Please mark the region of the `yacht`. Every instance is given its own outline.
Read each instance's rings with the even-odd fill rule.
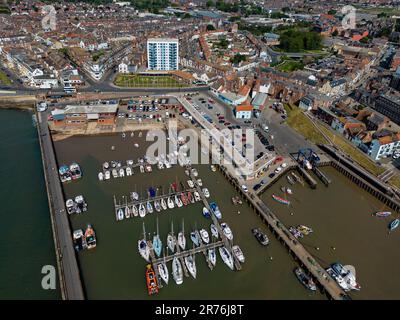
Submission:
[[[238,260],[239,262],[244,263],[245,261],[245,257],[241,249],[238,245],[235,245],[232,247],[232,251],[235,256]]]
[[[183,205],[183,204],[180,198],[176,195],[175,196],[175,202],[177,206],[178,207],[182,207]]]
[[[134,204],[132,207],[132,213],[134,217],[137,217],[138,215],[138,210],[136,206]]]
[[[172,267],[172,271],[173,277],[176,283],[177,284],[179,285],[183,283],[183,269],[181,264],[178,258],[176,257],[173,258]]]
[[[131,192],[130,195],[131,200],[133,201],[137,201],[139,198],[139,196],[137,192]]]
[[[192,277],[195,278],[197,273],[195,261],[192,255],[189,255],[184,257],[184,261],[187,268]]]
[[[117,212],[117,220],[121,221],[122,220],[124,219],[124,210],[121,208],[119,208]]]
[[[225,235],[229,240],[233,240],[233,234],[230,228],[227,223],[221,223],[221,227],[223,232]]]
[[[195,201],[197,202],[201,200],[201,198],[198,192],[197,191],[193,191],[195,192],[193,193]]]
[[[151,214],[152,212],[153,214],[153,208],[150,202],[148,201],[147,200],[146,208],[147,212]]]
[[[210,194],[207,188],[203,188],[202,191],[205,197],[208,198],[210,197]]]
[[[208,258],[212,265],[215,266],[216,264],[216,252],[215,248],[212,248],[208,250]]]
[[[203,184],[201,179],[197,179],[197,183],[201,188]]]
[[[190,188],[193,188],[194,186],[194,184],[192,180],[188,180],[187,183]]]
[[[113,178],[118,178],[118,173],[116,169],[114,169],[116,168],[112,169],[112,174]]]
[[[68,199],[66,202],[66,206],[68,214],[71,214],[75,212],[75,204],[73,200],[72,199]]]
[[[343,266],[343,265],[339,263],[335,263],[331,265],[331,267],[335,273],[343,278],[343,279],[351,290],[355,290],[360,291],[361,287],[356,281],[355,272],[354,267],[348,266]],[[353,269],[354,271],[350,270]]]
[[[139,240],[138,241],[138,249],[140,254],[145,260],[149,262],[150,253],[150,249],[147,243],[146,238],[145,227],[143,222],[143,234],[144,238]]]
[[[202,229],[200,230],[200,234],[202,241],[206,244],[208,244],[210,240],[208,232],[204,229]]]
[[[158,272],[162,280],[167,284],[168,284],[169,280],[169,275],[167,266],[165,262],[160,262],[157,267],[158,267]]]
[[[99,171],[98,176],[99,181],[103,181],[104,180],[104,176],[103,172],[100,172]]]
[[[219,247],[219,249],[220,255],[225,264],[232,270],[234,270],[234,265],[233,258],[229,251],[228,250],[225,246],[221,246],[223,247]]]
[[[200,238],[198,232],[196,231],[198,230],[194,231],[190,233],[190,237],[195,246],[199,246],[200,244]]]
[[[299,268],[295,268],[294,272],[299,281],[308,289],[312,291],[316,291],[316,289],[317,289],[315,284],[311,277],[310,277],[305,273],[303,269]]]
[[[210,227],[212,236],[218,239],[219,235],[217,227],[213,224],[212,223]]]
[[[159,200],[155,200],[154,203],[154,207],[157,212],[160,212],[162,210],[161,205]]]
[[[85,231],[85,238],[87,249],[91,249],[96,247],[97,243],[94,229],[92,227],[89,223]]]
[[[174,207],[174,201],[170,198],[172,197],[168,197],[168,198],[167,202],[168,206],[169,209],[173,209]]]
[[[222,217],[222,214],[220,210],[219,209],[218,205],[214,202],[211,202],[210,205],[211,210],[212,208],[212,212],[219,221]]]
[[[127,167],[126,170],[126,175],[128,176],[132,176],[133,172],[131,167]]]
[[[127,219],[131,217],[131,214],[130,209],[127,205],[125,208],[125,218]]]
[[[260,243],[261,244],[265,246],[269,244],[269,240],[266,234],[265,234],[258,228],[253,228],[252,231],[253,234]]]
[[[110,171],[108,170],[106,170],[104,174],[104,176],[105,180],[109,180],[111,176]]]
[[[173,229],[173,223],[171,223],[171,231],[172,232],[168,233],[167,239],[167,243],[168,247],[171,251],[173,253],[174,253],[176,245],[176,240],[174,236]]]
[[[139,206],[139,216],[142,218],[144,218],[146,214],[146,210],[144,205],[143,204],[142,202]]]
[[[166,202],[164,198],[162,198],[160,202],[160,204],[163,210],[167,210],[167,206]]]
[[[345,292],[350,291],[350,289],[348,285],[345,280],[332,269],[333,268],[329,268],[325,270],[338,284]]]

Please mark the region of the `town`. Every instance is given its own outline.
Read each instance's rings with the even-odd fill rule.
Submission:
[[[400,244],[395,231],[400,223],[400,0],[365,1],[215,0],[41,2],[32,0],[19,0],[0,3],[0,108],[31,109],[42,160],[55,250],[62,299],[135,299],[158,294],[164,299],[177,299],[181,287],[205,286],[186,298],[271,299],[399,299],[388,288],[400,283],[381,277],[379,282],[363,262],[375,252],[378,256],[375,268],[387,268],[391,261],[377,245],[382,240],[388,248]],[[284,268],[293,292],[270,292],[262,285],[250,294],[238,283],[226,298],[222,289],[215,288],[211,296],[203,295],[211,280],[199,285],[197,277],[222,274],[217,263],[217,251],[228,268],[239,274],[243,269],[260,270],[266,262]],[[121,256],[125,258],[127,267],[143,270],[144,277],[132,279],[132,290],[123,282],[131,276],[116,277],[115,283],[97,283],[112,274],[111,266],[97,267],[99,261],[112,260],[122,264]],[[158,131],[163,132],[168,146],[175,142],[176,149],[167,149],[152,158],[147,154]],[[373,234],[375,246],[369,247],[355,236],[356,227]],[[137,255],[127,243],[138,240]],[[175,126],[179,132],[191,132],[190,136],[173,135]],[[188,147],[197,138],[198,151]],[[96,276],[89,275],[91,268],[99,268]],[[246,281],[256,285],[256,280],[245,277]],[[193,243],[186,243],[185,233]]]

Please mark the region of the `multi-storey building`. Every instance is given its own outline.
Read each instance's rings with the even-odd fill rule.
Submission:
[[[179,56],[179,43],[178,39],[162,38],[151,38],[147,40],[147,47],[148,69],[151,70],[163,71],[174,70],[178,70]]]
[[[383,95],[381,95],[376,99],[375,104],[375,110],[386,116],[390,119],[397,124],[400,124],[400,98],[395,96]]]

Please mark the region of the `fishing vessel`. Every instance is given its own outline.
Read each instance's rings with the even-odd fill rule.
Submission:
[[[377,212],[376,211],[375,216],[380,217],[387,217],[391,215],[391,212],[385,211],[379,211],[381,212]]]
[[[184,221],[182,221],[182,232],[181,230],[178,234],[178,239],[177,237],[178,244],[182,250],[185,250],[186,244],[186,239],[184,233]]]
[[[152,246],[153,244],[153,249],[155,253],[158,257],[160,257],[162,249],[162,242],[159,235],[158,219],[157,217],[156,224],[156,233],[153,237]]]
[[[216,264],[216,252],[215,248],[212,248],[208,250],[208,258],[212,265],[215,266]]]
[[[168,197],[168,202],[167,200],[168,207],[169,209],[173,209],[174,207],[174,201],[170,198],[172,197]]]
[[[106,170],[104,174],[104,176],[105,180],[109,180],[111,177],[110,171],[108,170]]]
[[[234,270],[234,263],[233,258],[231,254],[225,246],[221,246],[223,247],[219,247],[219,252],[222,259],[227,266],[232,270]]]
[[[269,240],[266,234],[265,234],[258,228],[253,228],[252,231],[253,234],[259,242],[261,244],[264,246],[268,245],[269,244]]]
[[[98,175],[98,179],[99,181],[103,181],[104,179],[104,174],[101,172],[99,172]]]
[[[118,220],[120,221],[124,219],[124,210],[121,208],[120,207],[117,211],[117,220]]]
[[[167,206],[166,202],[164,198],[162,198],[160,202],[161,206],[163,210],[167,210]]]
[[[198,192],[197,191],[193,191],[195,192],[193,193],[195,201],[197,202],[201,200],[201,198]]]
[[[204,217],[206,218],[210,218],[211,216],[209,210],[205,207],[203,207],[202,212]]]
[[[158,290],[157,278],[151,264],[148,264],[146,268],[146,283],[149,295],[157,294],[159,289]]]
[[[144,238],[139,240],[138,241],[138,250],[140,254],[145,260],[149,262],[150,253],[150,249],[147,243],[146,238],[145,227],[143,222],[143,234]]]
[[[220,210],[219,209],[218,205],[215,202],[211,202],[210,205],[210,209],[211,207],[212,212],[219,221],[222,217],[222,214]]]
[[[183,269],[181,264],[178,258],[176,257],[173,258],[172,267],[172,272],[175,283],[179,285],[183,283]]]
[[[78,179],[82,177],[82,172],[80,166],[76,163],[72,163],[69,168],[72,180],[74,180]]]
[[[142,218],[144,218],[146,214],[146,210],[144,205],[143,204],[142,202],[139,206],[139,216]]]
[[[132,205],[132,213],[134,217],[137,217],[138,215],[138,210],[136,206],[134,205]]]
[[[297,225],[297,230],[303,234],[306,235],[308,235],[313,232],[313,229],[307,226],[303,225],[299,225],[298,227]]]
[[[316,291],[316,289],[317,289],[315,284],[311,277],[306,274],[303,269],[302,269],[298,267],[298,268],[295,269],[294,272],[299,281],[308,289],[312,291]]]
[[[154,203],[154,207],[157,212],[160,212],[162,210],[161,205],[159,200],[155,200]]]
[[[199,246],[200,244],[200,239],[199,234],[197,230],[190,232],[190,237],[195,246]]]
[[[210,240],[208,232],[204,229],[201,229],[200,232],[199,231],[202,241],[206,244],[208,244]]]
[[[146,207],[147,213],[151,213],[149,214],[153,213],[153,208],[150,202],[148,201],[147,200]]]
[[[195,261],[192,255],[189,255],[184,257],[184,261],[187,268],[192,277],[195,279],[196,277],[197,272],[196,267]]]
[[[237,258],[239,262],[244,263],[245,261],[245,257],[240,247],[238,246],[240,245],[234,245],[232,248],[232,252],[236,258]]]
[[[192,180],[187,180],[187,183],[190,188],[193,188],[194,186],[194,184]]]
[[[217,227],[213,224],[212,223],[210,227],[212,236],[218,239],[219,235]]]
[[[94,229],[93,228],[89,223],[85,231],[85,238],[87,249],[92,249],[96,247],[97,243]]]
[[[183,204],[181,200],[176,194],[175,196],[175,204],[176,204],[178,208],[183,206]]]
[[[392,231],[399,227],[400,223],[400,220],[399,219],[395,219],[391,221],[388,227],[390,231]]]
[[[227,223],[223,222],[225,223],[221,223],[221,228],[226,237],[230,240],[233,240],[233,234],[230,228]]]
[[[289,205],[290,205],[290,201],[287,200],[273,194],[272,197],[273,199],[282,204]]]
[[[205,197],[208,198],[210,197],[210,194],[208,189],[207,188],[203,188],[202,191]]]
[[[75,250],[78,252],[86,248],[86,244],[84,234],[81,228],[73,232],[73,242]]]
[[[167,266],[165,262],[160,262],[157,267],[158,268],[158,272],[162,280],[167,284],[168,284],[169,280],[169,275]]]

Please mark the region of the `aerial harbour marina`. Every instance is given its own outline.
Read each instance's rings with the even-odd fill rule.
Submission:
[[[400,300],[398,269],[400,238],[400,14],[397,1],[344,3],[357,23],[345,19],[342,2],[276,1],[113,1],[47,2],[6,0],[0,3],[0,102],[2,149],[3,222],[0,227],[0,273],[0,299],[119,300],[174,301],[189,300]]]

